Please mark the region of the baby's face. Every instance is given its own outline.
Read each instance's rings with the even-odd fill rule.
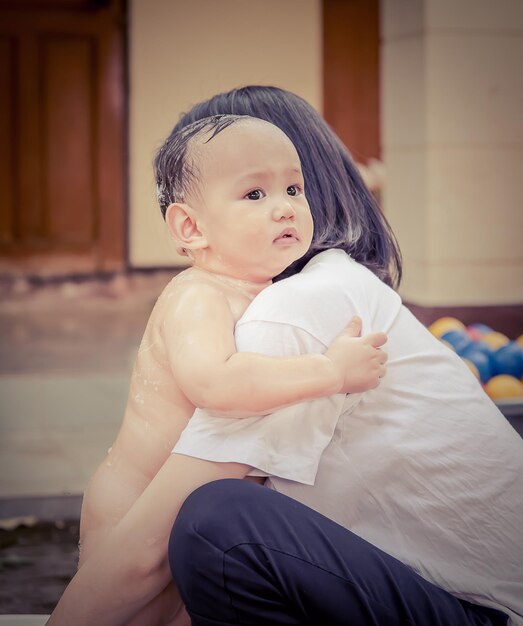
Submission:
[[[283,132],[266,122],[251,120],[232,124],[208,142],[195,147],[201,183],[194,203],[199,215],[198,223],[208,242],[205,259],[212,261],[214,268],[228,275],[249,280],[266,281],[277,275],[297,259],[304,255],[310,246],[313,230],[312,218],[304,190],[304,184],[299,157],[293,145]]]

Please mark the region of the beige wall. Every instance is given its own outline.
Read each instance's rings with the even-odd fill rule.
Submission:
[[[168,236],[156,202],[151,166],[154,153],[181,113],[197,102],[225,90],[247,84],[271,84],[289,89],[301,95],[319,109],[321,101],[321,31],[320,0],[130,0],[130,223],[129,244],[131,265],[135,267],[168,266],[182,262],[184,257],[178,257]]]
[[[523,1],[512,0],[382,0],[382,139],[387,178],[384,195],[385,210],[398,237],[405,261],[405,275],[402,294],[408,301],[423,305],[523,304]]]

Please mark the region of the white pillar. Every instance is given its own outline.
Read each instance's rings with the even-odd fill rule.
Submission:
[[[382,140],[387,179],[384,195],[384,209],[398,237],[404,257],[404,281],[401,292],[405,300],[424,306],[523,304],[523,1],[513,0],[381,0],[382,32]]]

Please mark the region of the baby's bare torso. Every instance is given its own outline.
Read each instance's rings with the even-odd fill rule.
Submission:
[[[182,392],[173,376],[162,332],[165,316],[172,313],[177,301],[187,287],[194,289],[195,284],[213,284],[227,297],[234,323],[239,319],[252,299],[248,294],[218,281],[210,274],[190,268],[172,279],[160,296],[150,316],[137,356],[132,375],[128,400],[121,428],[113,445],[91,479],[85,491],[82,509],[80,531],[81,546],[80,563],[84,561],[100,541],[125,515],[165,462],[194,411],[195,407]],[[224,328],[223,332],[234,332],[234,324],[229,328]]]

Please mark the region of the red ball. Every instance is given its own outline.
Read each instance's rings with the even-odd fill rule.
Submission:
[[[472,326],[467,326],[466,331],[469,337],[472,341],[478,341],[482,338],[483,334],[479,329]]]

